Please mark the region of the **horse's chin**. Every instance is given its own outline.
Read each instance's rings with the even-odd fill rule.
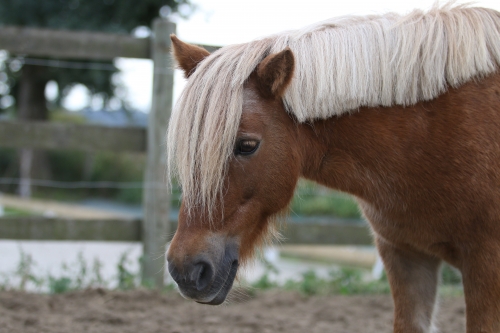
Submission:
[[[232,262],[230,267],[229,272],[219,291],[215,293],[214,297],[209,301],[203,301],[195,300],[198,304],[215,305],[219,305],[223,303],[226,299],[233,285],[238,269],[239,264],[237,260]]]

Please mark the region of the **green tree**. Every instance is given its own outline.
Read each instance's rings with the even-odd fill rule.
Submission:
[[[59,29],[97,31],[129,34],[138,27],[149,27],[152,20],[160,15],[165,17],[173,13],[177,13],[181,16],[186,16],[194,9],[189,0],[33,0],[1,0],[0,5],[0,26],[5,25]],[[106,104],[114,94],[116,87],[111,77],[119,70],[113,67],[112,61],[108,63],[112,70],[102,70],[59,68],[35,65],[16,55],[8,55],[0,69],[0,103],[0,111],[10,105],[4,101],[11,100],[16,100],[14,109],[18,118],[24,120],[47,120],[49,116],[49,109],[45,96],[45,89],[48,81],[54,81],[58,84],[59,94],[55,102],[57,105],[74,85],[79,83],[85,85],[92,95],[100,95]],[[36,155],[23,157],[31,161]],[[23,169],[21,156],[21,174]]]
[[[0,4],[0,26],[7,25],[60,29],[97,31],[129,34],[137,27],[144,26],[148,27],[153,19],[161,14],[164,16],[181,11],[181,15],[186,15],[192,10],[192,6],[188,0],[43,0],[2,0]],[[115,86],[111,79],[115,71],[43,67],[29,64],[22,65],[23,59],[19,62],[13,61],[17,55],[11,55],[6,62],[12,66],[4,66],[4,71],[7,75],[8,89],[3,89],[4,96],[8,90],[17,100],[18,113],[21,118],[36,119],[47,119],[47,110],[44,93],[47,82],[53,80],[58,83],[60,94],[58,102],[74,84],[79,83],[84,84],[92,94],[101,94],[106,98],[113,96]],[[31,104],[29,109],[24,108],[24,103]],[[24,94],[29,94],[31,98],[25,98]]]

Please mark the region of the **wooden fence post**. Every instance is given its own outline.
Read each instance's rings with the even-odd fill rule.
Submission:
[[[164,285],[165,254],[165,247],[168,234],[171,232],[169,222],[170,192],[165,182],[166,162],[166,153],[165,140],[167,127],[173,104],[173,82],[174,78],[173,65],[170,53],[170,34],[175,33],[176,25],[163,19],[155,19],[153,23],[153,33],[151,41],[151,56],[154,63],[153,86],[152,106],[149,114],[147,160],[145,175],[144,202],[144,219],[142,235],[143,239],[143,266],[142,275],[143,283],[160,288]]]

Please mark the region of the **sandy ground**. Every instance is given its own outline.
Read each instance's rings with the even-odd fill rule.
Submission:
[[[201,305],[183,299],[176,293],[161,294],[144,290],[121,292],[98,290],[91,290],[60,295],[41,295],[16,292],[0,292],[0,332],[74,333],[85,332],[115,333],[138,332],[192,333],[267,332],[309,333],[322,332],[350,333],[357,332],[371,333],[392,332],[392,301],[389,295],[369,296],[320,296],[306,297],[293,292],[271,291],[260,293],[255,297],[246,296],[241,299],[216,307]],[[465,332],[465,306],[462,298],[447,297],[441,300],[441,307],[438,323],[442,333],[450,333]]]

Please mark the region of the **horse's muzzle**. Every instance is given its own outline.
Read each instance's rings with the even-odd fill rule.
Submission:
[[[216,251],[206,252],[197,255],[181,263],[176,265],[175,262],[169,259],[168,268],[172,277],[177,284],[182,295],[199,303],[205,304],[216,305],[223,303],[227,296],[233,284],[238,268],[238,246],[233,243],[223,247],[223,251]]]

